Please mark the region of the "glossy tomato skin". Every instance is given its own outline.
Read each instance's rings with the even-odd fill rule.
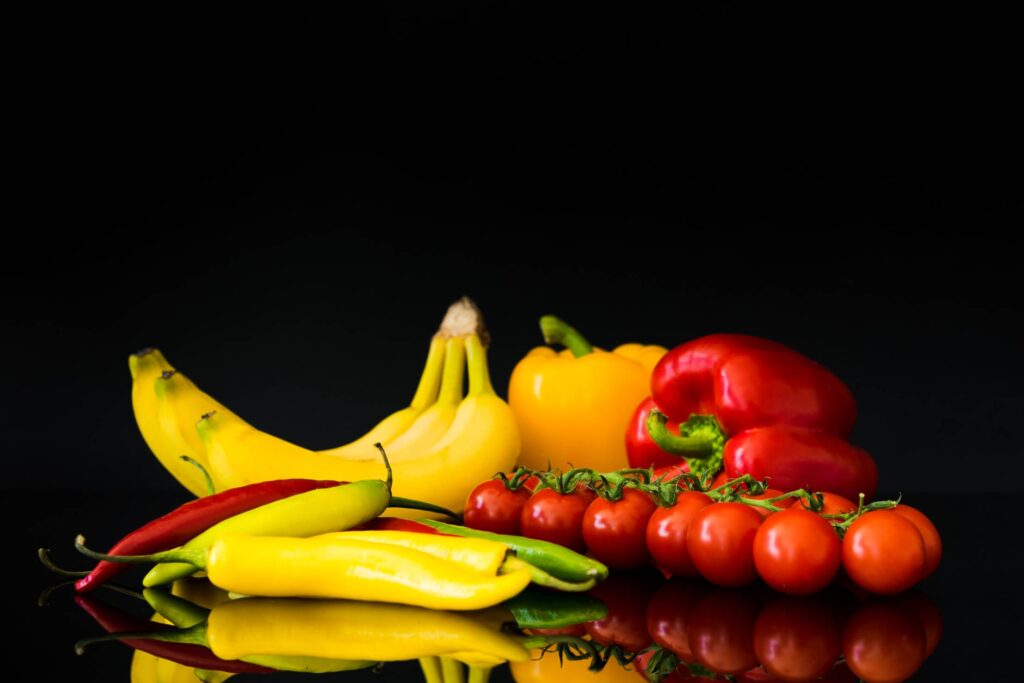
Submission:
[[[862,515],[849,526],[842,542],[842,564],[849,578],[860,587],[877,594],[895,594],[910,588],[920,579],[925,566],[926,553],[924,541],[913,522],[890,510],[876,510]]]
[[[933,573],[940,563],[942,554],[942,543],[938,530],[929,518],[917,509],[906,505],[900,504],[893,508],[892,512],[899,514],[913,523],[921,535],[925,545],[925,565],[922,571],[921,580],[925,579]]]
[[[927,640],[924,628],[914,612],[896,601],[890,599],[872,601],[865,604],[854,614],[846,625],[843,636],[843,651],[846,662],[852,672],[868,683],[897,683],[911,677],[923,663],[926,655]]]
[[[753,556],[754,537],[764,518],[752,507],[739,503],[715,503],[698,511],[691,523],[687,538],[687,548],[694,565],[702,576],[712,583],[727,587],[738,587],[753,583],[757,577]]]
[[[526,502],[522,510],[520,520],[521,534],[526,537],[555,543],[581,553],[586,551],[582,530],[583,518],[593,496],[581,491],[563,495],[552,489],[543,489],[533,494]]]
[[[767,604],[758,616],[754,631],[754,646],[759,661],[766,671],[785,681],[811,681],[826,673],[833,667],[841,652],[841,630],[830,608],[821,601],[798,597],[778,596]]]
[[[520,535],[520,519],[522,510],[532,493],[525,486],[512,491],[499,479],[491,479],[480,484],[469,494],[464,510],[464,522],[467,527],[496,533]]]
[[[668,508],[659,507],[651,516],[646,527],[646,543],[652,559],[657,566],[668,571],[677,576],[696,577],[699,573],[691,560],[687,546],[687,536],[690,524],[697,512],[713,502],[706,494],[693,491],[679,493],[675,505]]]
[[[653,643],[647,628],[647,610],[650,600],[664,582],[660,575],[650,567],[636,572],[624,572],[612,573],[609,578],[595,586],[588,594],[604,603],[609,610],[605,618],[585,623],[586,631],[594,641],[603,645],[617,645],[627,652],[641,652]]]
[[[926,639],[926,657],[931,655],[937,647],[941,639],[943,628],[941,613],[937,605],[925,594],[917,590],[911,590],[897,597],[896,602],[902,608],[915,614],[924,628]]]
[[[823,506],[821,510],[817,511],[820,515],[842,514],[851,512],[857,509],[857,505],[849,499],[834,493],[826,492],[822,492]],[[810,510],[802,498],[797,505],[806,509]]]
[[[646,544],[646,528],[649,520],[657,507],[649,495],[632,488],[625,488],[621,499],[614,502],[598,497],[588,506],[583,519],[583,535],[586,546],[595,558],[614,569],[623,570],[635,569],[645,566],[650,558]]]
[[[689,613],[694,604],[711,590],[706,582],[696,580],[673,578],[660,587],[648,603],[646,615],[648,631],[655,643],[671,651],[684,661],[692,663],[696,661],[689,645],[688,635]]]
[[[761,602],[751,590],[741,591],[717,589],[698,599],[689,611],[687,629],[689,646],[695,660],[717,674],[738,674],[746,671],[757,665],[757,657],[754,648],[754,629]]]
[[[817,514],[801,508],[792,508],[772,515],[765,520],[757,531],[753,545],[754,563],[758,573],[765,582],[777,591],[790,595],[808,595],[818,592],[831,583],[839,569],[841,561],[841,548],[838,536],[830,524]]]

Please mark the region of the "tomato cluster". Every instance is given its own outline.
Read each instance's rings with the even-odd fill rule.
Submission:
[[[671,575],[703,578],[721,587],[741,587],[761,580],[777,591],[791,595],[809,595],[824,589],[842,573],[862,589],[879,594],[896,594],[909,588],[935,571],[941,556],[941,540],[935,527],[926,516],[914,508],[885,501],[864,506],[827,492],[813,496],[804,492],[782,493],[755,482],[712,482],[707,491],[691,489],[694,480],[682,477],[672,483],[672,494],[666,500],[664,479],[652,484],[648,478],[631,479],[618,473],[593,477],[573,471],[565,475],[523,473],[482,483],[470,495],[465,510],[465,522],[468,527],[550,541],[592,556],[615,570],[634,570],[650,564]]]
[[[923,593],[913,591],[897,596],[874,596],[860,603],[851,592],[836,586],[813,597],[784,596],[755,587],[738,590],[718,588],[699,581],[675,578],[665,581],[651,572],[614,574],[592,592],[609,606],[606,618],[579,626],[573,633],[605,648],[617,647],[627,655],[641,653],[634,662],[648,680],[671,681],[710,680],[728,676],[740,681],[902,681],[913,675],[937,646],[943,628],[937,606]],[[518,683],[534,680],[527,675],[530,665],[511,668]],[[600,680],[583,674],[558,676],[558,680]],[[611,660],[606,667],[618,666]]]

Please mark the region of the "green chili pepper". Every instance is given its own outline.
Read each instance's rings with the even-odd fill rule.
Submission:
[[[592,596],[576,593],[565,593],[533,588],[531,587],[502,604],[511,612],[519,628],[531,628],[554,629],[597,620],[607,616],[608,610],[605,604]]]
[[[198,569],[204,569],[208,550],[220,538],[231,535],[309,537],[330,532],[344,530],[376,518],[388,507],[390,500],[390,483],[378,480],[365,480],[342,486],[308,491],[261,506],[227,519],[213,526],[178,548],[148,555],[118,556],[98,553],[85,547],[81,535],[76,541],[76,549],[90,557],[110,561],[159,563],[143,578],[143,586],[150,587],[161,585],[191,575]]]
[[[604,580],[608,575],[608,569],[604,564],[556,544],[540,540],[525,538],[520,536],[497,534],[436,521],[423,519],[419,521],[447,534],[487,539],[500,542],[508,546],[519,558],[557,578],[565,581],[581,583],[590,580]]]

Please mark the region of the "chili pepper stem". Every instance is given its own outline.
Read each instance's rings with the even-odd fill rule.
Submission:
[[[560,580],[535,566],[513,555],[509,555],[499,569],[499,574],[511,573],[525,568],[530,570],[532,582],[538,585],[567,592],[584,592],[591,589],[596,583],[596,579],[592,578],[586,581],[577,583]]]
[[[163,642],[191,644],[207,647],[206,624],[204,622],[187,629],[164,629],[160,630],[110,633],[98,636],[82,639],[75,643],[74,650],[77,655],[82,655],[87,647],[97,643],[127,640],[155,640]]]
[[[457,520],[462,520],[460,515],[446,508],[422,501],[400,497],[391,497],[388,507],[407,509],[419,510],[441,514]]]
[[[62,576],[75,578],[87,576],[91,571],[73,571],[64,569],[53,563],[49,555],[49,549],[43,548],[39,548],[37,552],[40,560],[43,565],[52,572],[58,575]]]
[[[167,562],[177,562],[190,564],[199,569],[205,569],[206,559],[205,549],[188,549],[181,547],[161,552],[145,555],[112,555],[91,550],[85,544],[86,540],[84,536],[80,534],[75,538],[75,548],[84,555],[93,559],[103,561],[125,563],[152,563],[157,564]]]
[[[393,477],[393,473],[385,450],[380,442],[374,443],[374,447],[378,449],[383,459],[387,474],[387,477],[385,482],[389,491],[392,489]]]
[[[540,318],[540,326],[545,343],[552,345],[559,344],[564,346],[570,350],[577,359],[593,352],[593,347],[577,330],[561,319],[552,315],[545,315]]]

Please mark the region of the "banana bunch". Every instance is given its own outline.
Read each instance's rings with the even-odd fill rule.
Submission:
[[[487,334],[478,308],[466,297],[451,305],[438,332],[432,337],[423,373],[410,405],[386,417],[360,438],[330,450],[314,451],[291,443],[253,427],[205,393],[180,372],[176,371],[157,349],[147,349],[131,356],[128,363],[133,377],[132,398],[136,420],[145,440],[158,459],[182,485],[199,497],[209,492],[203,471],[180,458],[187,455],[207,470],[217,490],[276,479],[301,478],[353,481],[386,477],[385,468],[373,443],[382,442],[394,472],[393,495],[421,500],[452,509],[461,510],[470,491],[480,482],[513,467],[521,447],[515,418],[506,402],[496,395],[490,381],[486,355]]]

